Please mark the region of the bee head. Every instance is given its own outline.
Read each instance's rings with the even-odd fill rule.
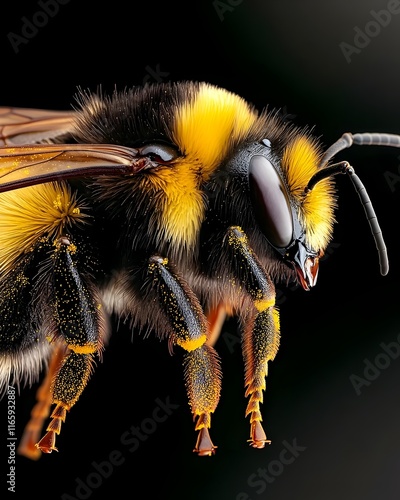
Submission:
[[[305,188],[317,166],[320,156],[316,145],[307,137],[302,135],[293,138],[284,149],[280,157],[275,154],[271,145],[271,141],[267,139],[247,145],[232,159],[229,168],[236,175],[246,178],[253,216],[257,226],[270,245],[285,263],[295,270],[299,281],[304,289],[308,290],[316,284],[318,274],[319,260],[331,237],[333,222],[333,210],[335,203],[332,184],[327,180],[310,196],[305,195]]]
[[[349,164],[344,161],[330,165],[329,162],[337,152],[353,143],[366,144],[369,135],[355,134],[346,134],[323,154],[317,142],[310,135],[300,133],[293,136],[284,148],[281,155],[276,155],[268,139],[250,144],[240,151],[231,162],[230,169],[247,179],[248,187],[253,215],[259,229],[270,245],[286,264],[294,268],[299,282],[306,291],[316,284],[320,258],[323,254],[332,236],[336,198],[332,177],[340,173],[348,173],[362,201],[378,251],[382,275],[388,274],[388,266],[386,250],[371,202],[361,181]]]

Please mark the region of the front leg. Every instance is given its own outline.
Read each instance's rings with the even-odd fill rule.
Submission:
[[[267,365],[269,361],[274,359],[279,347],[280,333],[278,312],[275,306],[275,288],[273,283],[254,254],[248,243],[246,236],[239,227],[230,227],[227,240],[232,261],[232,267],[240,285],[244,286],[252,301],[252,307],[240,317],[244,324],[243,328],[242,347],[245,366],[245,384],[246,390],[245,395],[249,400],[246,411],[246,416],[250,415],[250,445],[256,448],[263,448],[266,443],[270,443],[262,426],[262,417],[259,404],[263,402],[263,392],[266,388],[265,379],[267,372]]]
[[[221,377],[219,359],[215,349],[206,343],[208,336],[208,325],[200,304],[186,282],[168,265],[168,260],[158,256],[153,256],[150,260],[149,269],[153,284],[157,291],[158,298],[171,328],[170,341],[180,346],[185,350],[184,361],[184,373],[189,403],[193,415],[197,420],[195,427],[198,435],[194,452],[201,456],[208,456],[214,454],[216,448],[212,442],[208,430],[211,425],[211,414],[215,411],[220,397]]]

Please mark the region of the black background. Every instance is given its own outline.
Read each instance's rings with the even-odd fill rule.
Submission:
[[[132,334],[122,326],[113,336],[100,364],[77,405],[70,411],[57,442],[60,451],[34,462],[17,457],[15,499],[38,494],[42,499],[101,498],[229,499],[236,500],[337,499],[390,500],[399,498],[400,456],[400,396],[397,389],[400,378],[400,360],[383,356],[382,343],[399,345],[398,249],[400,157],[398,149],[355,147],[341,154],[355,166],[373,201],[387,243],[391,268],[388,276],[380,277],[377,255],[361,205],[348,179],[338,179],[339,203],[334,244],[321,266],[318,285],[311,291],[279,289],[282,338],[279,354],[270,367],[263,410],[266,430],[273,443],[263,451],[248,448],[248,419],[244,419],[243,367],[234,319],[226,324],[217,346],[224,373],[221,402],[213,418],[212,437],[219,450],[213,458],[200,458],[191,452],[196,441],[183,383],[180,351],[170,357],[166,343]],[[0,105],[68,109],[77,86],[110,90],[157,80],[203,80],[235,91],[258,107],[278,107],[299,125],[312,125],[328,146],[344,132],[377,131],[399,133],[400,43],[400,14],[386,15],[380,11],[399,7],[394,0],[279,1],[233,0],[193,2],[178,6],[170,2],[124,3],[117,0],[104,4],[71,0],[61,5],[54,17],[42,18],[40,2],[8,2],[0,17],[0,49],[1,53]],[[176,405],[167,419],[155,426],[134,452],[121,442],[121,436],[133,426],[148,425],[158,398]],[[7,496],[6,401],[0,405],[0,497]],[[35,387],[23,389],[17,401],[17,428],[19,437],[34,402]],[[350,376],[364,377],[365,363],[378,364],[374,379],[357,395]],[[302,447],[292,463],[279,466],[278,461],[285,441]],[[110,460],[116,451],[121,461],[106,478],[95,475],[95,465]],[[23,17],[43,25],[17,46],[14,35],[22,35]],[[345,58],[342,43],[352,45],[356,49]],[[261,469],[267,470],[271,483],[256,476]],[[78,482],[88,484],[91,489],[77,489]],[[380,13],[381,25],[377,24],[372,11]]]

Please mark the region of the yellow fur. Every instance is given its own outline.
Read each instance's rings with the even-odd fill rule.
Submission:
[[[196,239],[201,225],[203,221],[205,210],[203,196],[201,192],[198,188],[198,181],[197,176],[189,165],[178,163],[172,167],[162,167],[155,173],[149,172],[146,179],[146,183],[150,183],[152,189],[156,192],[162,192],[162,197],[160,197],[162,214],[162,221],[161,225],[164,236],[170,241],[172,246],[181,246],[189,248],[193,248],[197,241]]]
[[[165,198],[162,211],[163,232],[173,245],[184,245],[190,247],[194,247],[198,233],[203,222],[205,213],[205,205],[203,195],[199,188],[200,182],[205,180],[210,176],[226,153],[232,141],[239,139],[244,136],[248,129],[256,120],[256,115],[244,100],[236,95],[222,89],[203,84],[193,100],[186,101],[178,108],[174,126],[174,138],[180,150],[184,156],[183,160],[177,161],[172,167],[160,168],[154,175],[150,174],[149,178],[154,187],[162,188]]]
[[[289,190],[299,204],[299,215],[305,227],[307,242],[314,250],[325,249],[329,242],[332,234],[334,220],[333,211],[335,207],[334,191],[331,179],[325,179],[316,184],[314,188],[306,196],[304,191],[310,179],[317,171],[321,156],[320,152],[313,140],[305,136],[300,136],[295,139],[285,150],[282,160],[282,167],[289,186]]]
[[[35,243],[43,236],[56,237],[60,236],[63,230],[75,221],[82,221],[85,216],[81,211],[75,198],[65,183],[47,183],[2,193],[0,199],[0,272],[12,269],[18,257],[22,254],[30,251]]]
[[[242,98],[223,89],[206,84],[202,84],[194,100],[185,102],[178,110],[174,130],[174,135],[176,142],[190,164],[201,164],[203,168],[202,173],[205,178],[213,172],[220,160],[224,158],[231,141],[239,139],[245,135],[257,118],[256,114]]]

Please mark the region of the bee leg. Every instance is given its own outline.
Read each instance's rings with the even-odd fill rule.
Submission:
[[[265,378],[268,372],[268,361],[274,360],[279,344],[279,318],[277,310],[271,305],[260,311],[249,321],[244,330],[243,335],[243,354],[245,362],[245,384],[246,388],[245,397],[250,396],[246,410],[245,416],[250,415],[250,445],[255,448],[263,448],[265,444],[270,444],[271,441],[267,439],[266,435],[261,423],[262,417],[259,404],[263,402],[263,395],[262,391],[266,389]]]
[[[242,348],[245,366],[245,385],[246,389],[245,396],[250,398],[246,409],[246,417],[250,414],[250,445],[256,448],[261,448],[270,443],[262,426],[262,417],[259,404],[263,402],[263,392],[266,387],[265,378],[267,374],[268,362],[274,359],[279,347],[280,333],[278,310],[274,307],[275,303],[275,288],[273,282],[265,271],[250,247],[243,231],[237,227],[231,227],[228,233],[228,241],[231,248],[235,273],[239,279],[240,283],[244,285],[252,300],[253,306],[242,318],[244,325],[243,329]]]
[[[54,278],[53,282],[54,314],[58,335],[65,343],[67,349],[52,383],[52,403],[56,405],[51,415],[51,420],[45,435],[35,446],[44,453],[50,453],[58,450],[55,446],[55,438],[60,432],[62,424],[65,420],[67,411],[76,403],[86,385],[92,371],[94,355],[101,353],[102,343],[102,320],[99,309],[94,298],[84,284],[71,257],[77,249],[67,238],[62,237],[57,242],[53,256],[54,266],[53,270]]]
[[[60,368],[60,364],[65,354],[65,349],[60,348],[56,348],[53,352],[47,373],[38,390],[36,396],[37,402],[31,412],[31,417],[24,430],[18,449],[19,454],[36,461],[41,455],[41,451],[35,446],[42,430],[44,421],[49,415],[52,402],[51,393],[51,384],[54,377]]]
[[[232,313],[227,307],[224,303],[220,303],[215,307],[209,310],[207,314],[207,319],[209,326],[209,332],[207,340],[207,344],[211,346],[215,345],[220,335],[222,327],[225,321],[227,316]]]
[[[189,398],[189,402],[194,418],[198,418],[194,429],[199,432],[194,450],[199,456],[210,456],[214,454],[216,447],[212,442],[209,433],[209,429],[211,425],[211,414],[216,410],[220,395],[221,376],[219,359],[215,350],[207,344],[203,344],[202,346],[186,353],[184,362],[185,370],[185,380]]]
[[[219,401],[221,381],[221,373],[218,355],[212,346],[207,345],[208,329],[207,320],[197,299],[185,281],[176,274],[168,265],[167,260],[154,255],[150,260],[150,271],[154,276],[154,281],[157,285],[158,294],[165,313],[172,327],[171,338],[172,343],[179,345],[185,350],[184,357],[184,373],[189,403],[194,419],[198,418],[194,428],[199,433],[194,451],[201,456],[209,456],[214,454],[216,446],[212,442],[208,430],[211,425],[211,415],[215,410]]]

